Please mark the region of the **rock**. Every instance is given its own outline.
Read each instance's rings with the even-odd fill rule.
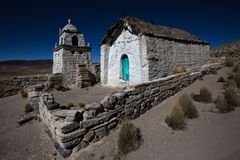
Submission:
[[[45,85],[43,89],[42,88],[42,92],[45,92],[49,91],[50,88],[49,87]]]
[[[97,111],[93,110],[89,110],[91,111],[85,111],[83,114],[83,118],[84,120],[93,119],[95,117],[96,113],[95,112]]]
[[[82,140],[89,142],[91,142],[93,139],[95,135],[95,132],[94,131],[90,131],[84,135],[84,139]]]
[[[105,99],[101,100],[101,102],[102,106],[107,109],[111,110],[114,109],[118,99],[117,98],[116,96],[107,96],[105,97],[103,98]]]
[[[114,121],[110,123],[109,124],[107,128],[109,130],[110,130],[116,127],[117,123],[117,121]]]
[[[64,117],[62,118],[69,117],[73,117],[74,121],[79,121],[83,119],[83,114],[82,116],[83,110],[65,110],[67,109],[63,110],[53,111],[52,114],[57,117]]]
[[[97,102],[92,102],[94,103],[86,104],[84,108],[85,109],[88,111],[91,110],[95,110],[96,112],[95,113],[97,114],[103,112],[104,110],[101,104]]]
[[[100,123],[103,123],[109,120],[118,114],[115,112],[111,112],[106,115],[101,117],[99,117]]]
[[[46,106],[48,110],[52,110],[55,109],[60,108],[60,104],[55,102],[56,103],[46,103]]]
[[[78,150],[80,150],[87,147],[89,144],[87,141],[82,140],[78,146]]]
[[[77,129],[78,127],[79,129],[79,123],[75,122],[60,122],[56,121],[59,123],[56,123],[56,126],[61,132],[65,134]]]
[[[60,141],[64,143],[68,142],[76,138],[84,135],[87,131],[86,129],[81,129],[65,134],[63,134],[60,130],[56,129],[56,134]]]
[[[17,119],[17,123],[20,125],[21,125],[28,122],[32,120],[36,117],[36,113],[32,112],[30,113],[24,114],[19,116]]]
[[[60,144],[63,148],[70,149],[74,148],[76,146],[81,142],[82,138],[77,138],[75,139],[74,139],[68,142],[64,143],[59,142],[61,143]]]
[[[96,125],[99,124],[99,119],[98,118],[94,118],[94,119],[85,120],[80,122],[80,127],[83,128],[88,128]]]
[[[97,137],[101,138],[106,135],[107,135],[107,128],[105,124],[103,127],[102,125],[102,127],[95,130],[95,133]]]
[[[60,144],[53,140],[54,144],[55,147],[63,158],[69,157],[71,155],[72,151],[71,149],[67,149],[60,146]]]

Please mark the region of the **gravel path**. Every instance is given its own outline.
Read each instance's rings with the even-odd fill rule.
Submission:
[[[232,68],[225,68],[219,71],[218,70],[218,75],[208,75],[203,78],[203,80],[199,80],[181,91],[177,94],[169,98],[139,117],[139,118],[132,121],[136,126],[140,127],[143,136],[144,142],[140,149],[127,155],[126,159],[131,160],[193,160],[240,160],[240,108],[236,108],[236,110],[232,112],[224,114],[208,112],[207,109],[214,107],[214,103],[205,104],[194,102],[198,110],[200,115],[197,119],[187,120],[187,127],[185,131],[173,131],[164,122],[165,118],[170,112],[174,103],[176,103],[178,99],[183,93],[187,93],[191,94],[191,92],[198,93],[200,88],[204,86],[208,87],[212,93],[214,98],[223,91],[222,83],[216,82],[216,81],[222,74],[225,78]],[[119,130],[118,128],[117,130],[97,143],[84,150],[81,151],[72,156],[71,159],[77,159],[79,160],[84,158],[95,159],[113,159],[113,155],[116,150],[117,139]]]

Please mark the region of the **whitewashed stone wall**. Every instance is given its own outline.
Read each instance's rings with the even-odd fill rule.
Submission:
[[[128,57],[129,61],[129,81],[125,81],[124,83],[135,84],[143,83],[145,78],[143,78],[143,75],[147,75],[142,73],[145,70],[142,70],[142,59],[144,59],[144,54],[141,54],[141,51],[145,48],[141,48],[140,45],[141,38],[129,32],[129,30],[123,30],[119,37],[117,39],[112,45],[109,49],[106,45],[103,45],[101,49],[101,64],[103,65],[101,70],[102,74],[102,79],[107,79],[107,84],[112,85],[118,85],[122,83],[123,83],[121,72],[122,72],[121,59],[121,58],[125,53]]]
[[[195,44],[183,42],[177,42],[175,41],[162,39],[154,37],[150,37],[146,36],[147,55],[148,57],[147,58],[149,62],[149,80],[159,79],[163,76],[169,75],[173,73],[173,71],[177,66],[181,65],[185,65],[187,69],[189,69],[195,71],[200,69],[200,67],[206,63],[210,56],[209,49],[209,45],[205,44]]]
[[[61,49],[59,50],[54,52],[53,57],[53,74],[60,73],[64,72],[63,71],[63,56],[62,52],[63,54],[63,49]]]

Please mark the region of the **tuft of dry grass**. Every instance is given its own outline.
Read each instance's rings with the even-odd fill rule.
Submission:
[[[234,77],[234,80],[238,88],[240,88],[240,69],[238,69],[237,73]]]
[[[181,66],[177,66],[174,70],[173,73],[175,74],[179,73],[183,73],[187,71],[185,65],[179,65]]]
[[[231,57],[226,57],[225,64],[226,67],[233,67],[234,65],[234,59]]]
[[[211,74],[217,74],[217,70],[213,68],[211,68],[209,72]]]
[[[124,121],[120,129],[120,131],[118,137],[118,151],[120,155],[125,155],[132,151],[136,150],[140,147],[143,142],[143,141],[140,129],[134,126],[131,122],[127,121]]]
[[[217,99],[215,101],[216,108],[218,109],[220,113],[226,113],[231,111],[234,110],[234,107],[233,107],[226,102],[225,97],[221,96],[218,95]]]
[[[228,104],[235,107],[239,105],[240,103],[240,98],[237,94],[237,89],[233,87],[230,86],[226,88],[225,89],[224,95],[226,100]]]
[[[233,72],[237,73],[240,68],[240,67],[237,63],[237,65],[235,65],[232,71]]]
[[[33,110],[32,105],[30,103],[26,103],[24,107],[24,112],[27,113],[34,111]]]
[[[194,104],[193,103],[192,98],[187,94],[183,94],[179,99],[179,103],[182,108],[185,117],[190,119],[198,117],[198,112]]]
[[[201,88],[200,89],[200,94],[199,95],[192,93],[191,95],[194,100],[199,102],[203,102],[207,103],[212,102],[212,95],[208,88],[206,86]]]
[[[25,98],[28,96],[28,92],[24,89],[22,88],[20,91],[21,96]]]
[[[67,106],[69,108],[74,107],[74,103],[70,102],[69,102]]]
[[[79,102],[79,104],[78,104],[80,108],[84,108],[86,104],[83,102]]]
[[[237,88],[237,85],[235,81],[231,79],[230,79],[226,81],[225,86],[228,87]]]
[[[185,128],[185,124],[184,113],[181,106],[179,104],[175,104],[175,105],[172,110],[169,116],[166,117],[165,121],[168,125],[169,126],[174,130],[180,130]]]

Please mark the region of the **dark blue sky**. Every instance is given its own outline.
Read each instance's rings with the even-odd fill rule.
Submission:
[[[82,0],[75,1],[75,0],[64,1],[60,0],[56,1],[37,0],[27,1],[25,0],[17,1],[8,0],[0,3],[0,60],[21,59],[52,59],[52,50],[55,44],[58,40],[58,29],[67,24],[67,19],[71,18],[71,23],[77,26],[79,31],[85,33],[86,42],[90,42],[93,48],[92,51],[94,61],[99,63],[99,45],[101,40],[106,33],[108,28],[114,24],[121,17],[124,12],[131,16],[137,17],[153,23],[180,28],[190,32],[200,37],[201,39],[209,41],[212,47],[228,42],[240,39],[240,2],[230,0],[220,1],[200,0],[202,1],[184,0],[169,0],[165,1],[155,0]]]

